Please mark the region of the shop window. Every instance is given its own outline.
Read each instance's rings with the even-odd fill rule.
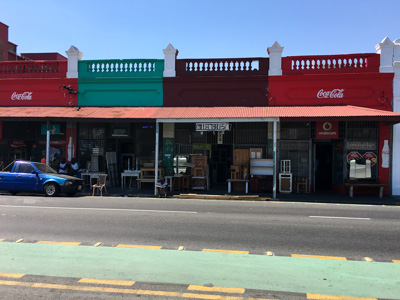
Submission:
[[[293,176],[308,177],[310,172],[309,166],[310,152],[310,141],[283,141],[279,141],[279,146],[278,161],[283,160],[291,160],[291,169]]]
[[[287,139],[293,140],[308,139],[310,138],[310,132],[311,122],[281,122],[280,125],[280,136],[282,140]]]
[[[365,139],[363,140],[372,139],[377,139],[378,137],[378,122],[368,121],[364,121],[366,122],[347,122],[347,139]]]

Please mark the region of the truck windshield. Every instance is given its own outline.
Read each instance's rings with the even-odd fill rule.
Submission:
[[[33,163],[38,170],[42,173],[58,173],[55,170],[45,164],[39,163]]]

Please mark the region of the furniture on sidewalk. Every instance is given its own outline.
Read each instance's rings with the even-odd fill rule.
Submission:
[[[125,185],[125,183],[126,177],[129,181],[129,186],[127,183],[127,188],[128,186],[131,187],[132,185],[132,181],[135,176],[136,178],[136,180],[140,178],[140,175],[141,171],[139,170],[136,170],[132,171],[125,171],[122,173],[121,174],[121,189],[123,189]]]
[[[228,193],[231,193],[231,183],[234,182],[232,183],[240,182],[245,183],[245,193],[248,193],[248,189],[249,181],[251,180],[245,179],[229,179],[227,180],[228,184]]]
[[[183,191],[185,191],[185,188],[188,192],[190,189],[190,180],[191,176],[190,175],[176,174],[173,177],[173,190],[176,190],[180,192]]]
[[[140,178],[136,180],[137,182],[137,189],[140,190],[142,186],[142,183],[154,183],[155,185],[155,168],[141,168]],[[161,167],[159,168],[158,169],[158,178],[163,177],[164,171],[165,170]]]
[[[344,185],[349,188],[349,197],[353,197],[354,188],[375,188],[379,189],[379,198],[381,198],[383,197],[383,193],[384,187],[386,187],[389,185],[387,184],[381,184],[375,181],[357,180],[347,180]]]
[[[82,172],[81,174],[81,178],[84,180],[85,186],[89,186],[90,187],[95,183],[94,181],[96,178],[96,182],[99,175],[106,174],[103,172]]]
[[[106,187],[106,181],[108,174],[99,174],[97,178],[97,183],[92,186],[93,191],[92,194],[92,198],[94,195],[96,190],[99,190],[102,198],[102,192],[103,188],[105,189],[106,193],[108,193]]]

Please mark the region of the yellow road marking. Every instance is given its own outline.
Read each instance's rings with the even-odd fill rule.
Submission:
[[[270,299],[234,297],[217,295],[196,294],[176,292],[157,291],[147,290],[124,289],[118,288],[99,287],[85,286],[62,285],[58,284],[36,283],[27,282],[11,281],[0,280],[0,285],[13,286],[18,286],[36,288],[55,289],[66,290],[97,292],[112,293],[131,294],[153,296],[160,296],[180,298],[210,299],[223,300],[268,300]]]
[[[244,254],[249,254],[249,251],[242,251],[230,250],[214,249],[204,249],[201,251],[208,252],[218,252],[227,253]]]
[[[103,243],[99,242],[95,244],[94,247],[97,247],[101,245]]]
[[[17,240],[16,243],[19,243],[23,241],[22,237],[21,239]]]
[[[370,298],[360,297],[342,296],[326,295],[312,294],[307,294],[307,299],[311,299],[326,300],[377,300],[377,298]]]
[[[61,245],[79,245],[82,243],[78,242],[64,242],[48,241],[38,241],[37,244],[44,244]]]
[[[368,262],[374,262],[374,260],[372,258],[368,257],[364,257],[364,260]]]
[[[195,285],[189,285],[188,290],[201,291],[212,292],[231,293],[242,294],[246,291],[245,290],[244,288],[236,288],[218,287],[210,287]]]
[[[160,249],[163,247],[161,246],[156,246],[140,245],[135,245],[123,244],[119,244],[115,247],[131,248],[136,248],[153,249]]]
[[[400,260],[393,260],[394,263],[400,263]]]
[[[24,276],[26,274],[22,274],[8,273],[0,273],[0,277],[18,278],[20,278]]]
[[[267,250],[266,255],[270,256],[274,256],[274,253],[270,251],[268,251]]]
[[[0,243],[2,241],[4,241],[4,239],[0,239]]]
[[[292,254],[291,256],[293,257],[308,258],[324,259],[339,260],[347,260],[346,257],[342,257],[328,256],[309,255],[297,254]]]
[[[84,278],[83,278],[78,281],[78,282],[83,283],[88,283],[101,284],[116,285],[127,286],[131,286],[136,283],[133,281],[113,280],[96,279]]]

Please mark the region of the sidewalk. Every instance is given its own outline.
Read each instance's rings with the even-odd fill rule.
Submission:
[[[216,187],[206,191],[174,192],[168,192],[168,198],[191,199],[234,200],[263,201],[276,201],[299,202],[330,203],[352,204],[371,205],[385,205],[400,206],[400,196],[396,196],[384,195],[382,199],[377,195],[354,195],[354,197],[350,197],[346,194],[344,195],[331,192],[301,193],[281,193],[277,192],[276,199],[272,199],[272,193],[260,193],[262,194],[250,193],[246,194],[241,192],[233,192],[229,195],[226,188]],[[138,190],[135,188],[128,188],[122,189],[119,187],[108,187],[107,189],[108,193],[103,196],[122,197],[156,197],[152,189],[144,189]],[[87,189],[83,194],[86,196],[92,196],[92,190]]]

